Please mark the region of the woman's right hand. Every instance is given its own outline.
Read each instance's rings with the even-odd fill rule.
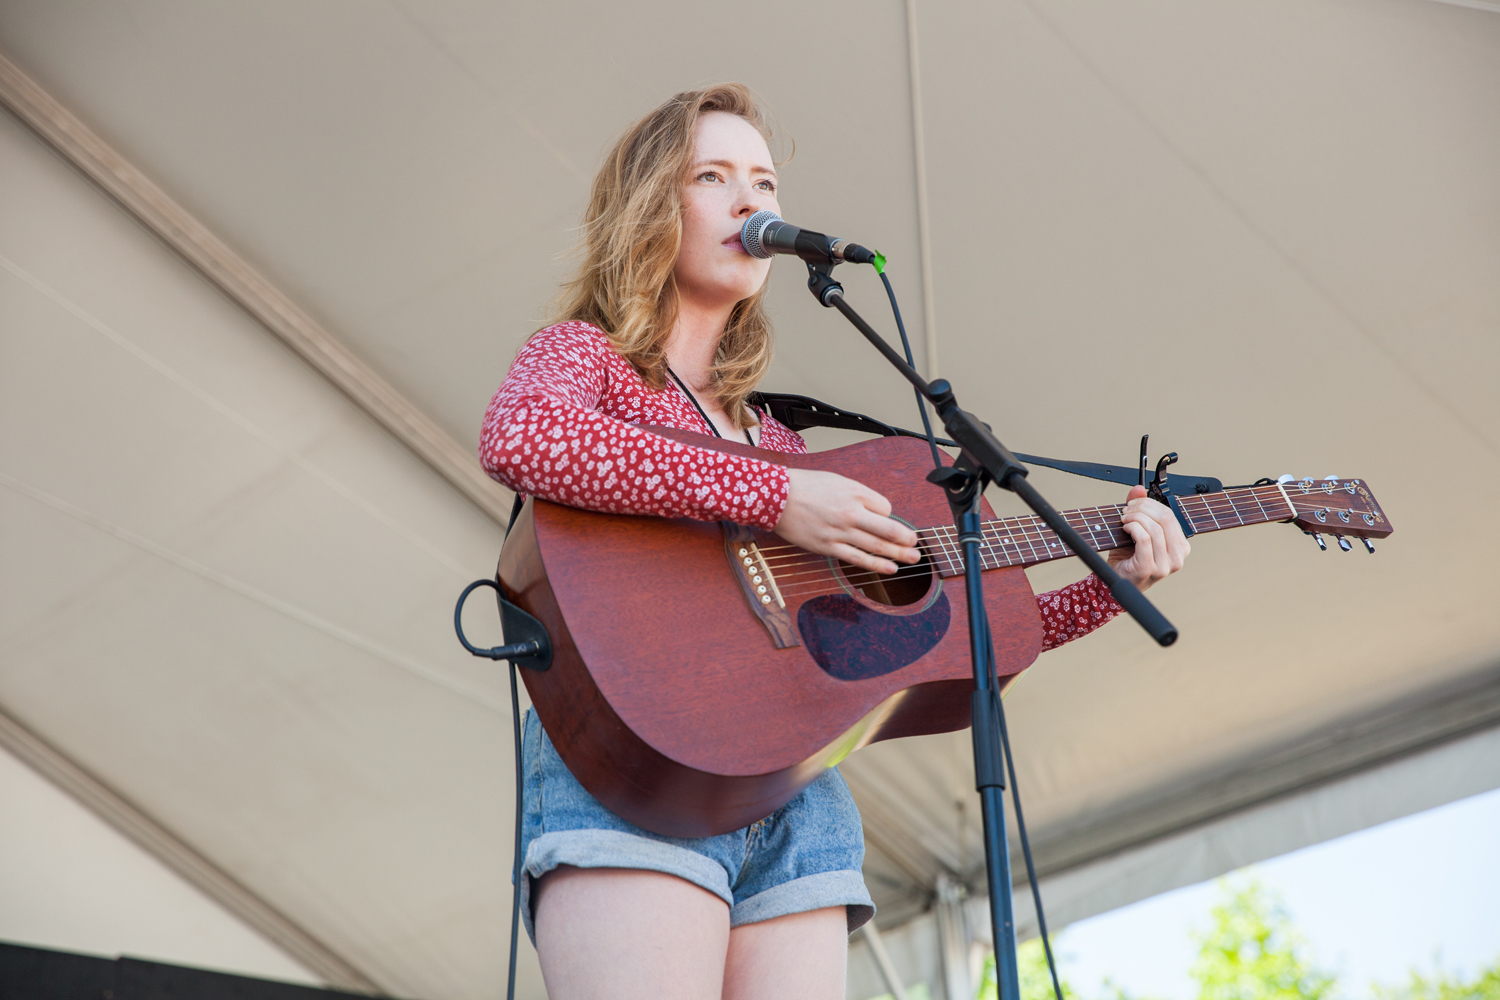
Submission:
[[[790,482],[788,501],[775,530],[784,540],[812,552],[833,557],[849,564],[883,574],[896,573],[899,563],[914,564],[920,559],[915,531],[890,517],[891,505],[885,497],[862,484],[835,473],[800,469],[787,469]]]

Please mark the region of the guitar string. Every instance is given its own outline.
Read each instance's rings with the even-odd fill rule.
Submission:
[[[982,547],[982,556],[1011,565],[1027,563],[1025,549],[1031,549],[1033,556],[1041,556],[1045,551],[1049,556],[1058,548],[1058,543],[1045,536],[1039,535],[1033,538],[1010,539],[994,537],[993,541]],[[783,557],[783,561],[769,570],[778,582],[816,571],[827,564],[828,557],[808,553],[808,558],[797,556]],[[961,549],[949,546],[933,546],[930,540],[924,540],[927,559],[955,565],[960,564],[963,557]],[[1107,551],[1132,544],[1131,537],[1120,532],[1114,532],[1101,541],[1101,532],[1092,532],[1090,539],[1096,551]],[[1044,558],[1034,558],[1031,562],[1049,561]],[[910,564],[897,564],[904,568]]]
[[[1036,543],[1042,543],[1049,548],[1055,548],[1059,537],[1043,525],[1022,524],[1008,529],[988,530],[984,532],[985,548],[993,551],[996,543],[1003,547],[1018,548],[1022,546],[1034,547]],[[1088,537],[1099,551],[1131,544],[1131,540],[1120,522],[1105,523],[1106,516],[1085,519],[1073,518],[1073,527]],[[919,540],[930,546],[936,545],[941,551],[933,554],[942,558],[961,557],[959,548],[951,530],[946,527],[919,531]],[[805,549],[794,553],[772,557],[765,560],[768,568],[779,574],[785,569],[804,562]],[[1099,548],[1101,534],[1109,541],[1105,548]],[[988,522],[985,527],[989,528],[996,522]],[[825,558],[814,555],[815,561]]]
[[[1228,525],[1234,527],[1284,518],[1286,501],[1278,489],[1257,488],[1237,492],[1237,498],[1220,495],[1180,498],[1190,519],[1199,531],[1225,528],[1222,518],[1231,518],[1239,523]],[[1122,504],[1106,507],[1080,508],[1064,512],[1064,517],[1077,531],[1081,520],[1084,533],[1092,534],[1116,528]],[[1039,538],[1051,531],[1039,517],[1022,515],[983,522],[988,535],[998,526],[1005,525],[1000,533],[1015,534],[1018,529],[1025,535],[1036,534]],[[1292,506],[1296,517],[1321,509],[1365,513],[1358,508],[1334,507],[1322,503],[1300,506],[1294,501]],[[918,529],[919,533],[930,532],[946,545],[956,533],[950,525]],[[762,554],[797,547],[784,544],[760,547]],[[1263,500],[1273,500],[1273,509],[1268,510]],[[1088,510],[1093,516],[1081,517]],[[1113,523],[1099,525],[1104,519]]]
[[[936,554],[929,552],[925,564],[908,566],[904,565],[894,574],[874,576],[870,571],[855,569],[852,574],[845,572],[845,576],[855,588],[876,582],[910,579],[919,576],[928,576],[934,571],[942,575],[957,575],[962,572],[962,552],[944,552]],[[797,579],[812,575],[832,577],[833,573],[826,557],[814,556],[801,564],[807,568],[792,572],[780,572],[775,577],[783,596],[805,593],[808,581]],[[1018,565],[1011,561],[1011,554],[992,550],[981,553],[981,564],[987,569],[994,569],[1006,565]],[[1129,545],[1129,536],[1115,536],[1114,544],[1095,550],[1103,552]],[[1024,552],[1017,552],[1013,554],[1024,562]],[[941,563],[947,563],[948,574],[944,574]],[[872,579],[861,579],[868,576]]]
[[[945,574],[937,559],[929,558],[925,565],[904,566],[895,574],[881,575],[876,579],[861,579],[873,575],[866,571],[857,571],[852,577],[846,572],[845,578],[853,589],[861,589],[872,584],[930,576],[935,573],[944,578],[962,575],[962,553],[944,553],[942,561],[949,563]],[[816,561],[820,564],[816,569],[776,576],[779,582],[791,578],[813,574],[823,577],[833,584],[831,588],[826,582],[805,580],[778,586],[783,598],[801,597],[844,592],[844,588],[835,576],[825,557],[818,557]],[[989,570],[1027,564],[1023,557],[1020,562],[1013,563],[991,552],[981,553],[981,567]],[[1123,544],[1109,547],[1121,548]]]
[[[1022,521],[1007,525],[1002,519],[983,523],[985,538],[1028,537],[1039,540],[1052,531],[1039,520],[1033,523]],[[1117,518],[1120,511],[1100,510],[1095,517],[1083,518],[1075,516],[1069,519],[1075,528],[1086,534],[1097,534],[1107,531],[1119,532],[1121,525],[1118,519],[1101,526],[1100,522],[1109,521],[1112,515]],[[953,528],[946,526],[917,529],[919,537],[947,548],[957,549],[956,536]],[[797,548],[799,552],[788,555],[772,556],[766,560],[770,564],[789,558],[796,558],[804,550],[790,545],[762,546],[761,553]]]
[[[1020,543],[1011,542],[1010,551],[990,545],[980,552],[981,566],[986,569],[1032,564],[1072,555],[1071,550],[1059,551],[1057,536],[1049,531],[1029,531],[1024,534]],[[895,573],[878,577],[879,581],[901,580],[938,573],[949,577],[962,573],[963,553],[956,548],[945,545],[941,551],[926,550],[926,565],[904,566]],[[816,557],[790,564],[810,567],[793,572],[782,572],[776,575],[777,581],[795,580],[791,584],[780,587],[783,596],[800,596],[820,590],[828,592],[823,584],[795,579],[811,575],[832,577],[832,571],[825,557]],[[1100,544],[1097,528],[1087,530],[1096,551],[1107,551],[1128,546],[1131,538],[1117,527],[1109,531],[1109,544]],[[877,581],[873,579],[860,579],[870,571],[856,570],[849,584],[858,588]],[[1037,542],[1043,543],[1044,551],[1037,552]],[[1026,548],[1031,550],[1031,559],[1027,558]]]
[[[1239,496],[1188,497],[1184,499],[1185,512],[1200,530],[1223,529],[1228,519],[1239,523],[1228,525],[1234,527],[1284,518],[1286,501],[1279,490],[1260,488],[1234,492]],[[1121,543],[1121,525],[1118,519],[1124,505],[1112,505],[1108,507],[1080,508],[1063,514],[1070,525],[1093,538],[1102,532],[1110,534],[1115,545]],[[986,537],[999,537],[1002,542],[1018,536],[1026,543],[1049,542],[1056,537],[1040,518],[1024,516],[985,521]],[[953,528],[946,526],[919,529],[919,535],[929,535],[928,541],[941,545],[945,557],[956,553]],[[1317,509],[1334,509],[1360,513],[1357,508],[1331,508],[1326,504],[1314,504],[1304,508],[1293,502],[1293,510],[1298,517]],[[762,553],[795,547],[788,545],[762,547]],[[770,556],[767,563],[785,560],[788,556]],[[1273,500],[1273,509],[1267,510],[1264,500]]]
[[[930,577],[935,573],[944,578],[960,575],[962,571],[962,552],[945,549],[939,555],[928,551],[926,565],[904,566],[895,574],[879,576],[875,579],[862,579],[866,576],[875,576],[867,571],[856,571],[852,578],[846,573],[845,578],[850,588],[861,591],[872,584],[923,577]],[[778,580],[813,574],[822,575],[825,579],[821,581],[802,581],[779,588],[784,598],[809,598],[817,596],[847,593],[846,587],[835,576],[826,558],[807,553],[813,559],[805,561],[816,568],[778,576]],[[985,528],[1005,520],[1014,520],[1025,526],[1028,534],[1034,533],[1037,537],[1026,542],[1033,550],[1032,555],[1037,555],[1031,541],[1047,541],[1046,534],[1051,532],[1040,519],[1022,516],[985,522]],[[1019,565],[1028,565],[1018,544],[1014,553],[997,552],[992,548],[980,554],[981,566],[986,570],[999,568],[1003,565],[1018,565],[1014,563],[1002,563],[1001,559],[1013,555],[1023,560]],[[1232,504],[1230,510],[1241,522],[1240,527],[1255,523],[1266,523],[1280,518],[1273,517],[1259,501],[1260,495],[1253,495],[1259,509],[1259,519],[1246,521]],[[1277,508],[1283,508],[1287,499],[1278,491],[1265,493],[1266,498],[1275,500]],[[1129,537],[1117,531],[1112,536],[1118,544],[1108,547],[1115,548],[1130,544]],[[929,529],[921,529],[936,534],[952,535],[954,529],[947,526],[939,526]],[[1050,551],[1058,546],[1048,541],[1050,558],[1072,555],[1071,550],[1054,556]],[[1110,508],[1092,508],[1099,513],[1109,510],[1117,512],[1123,509],[1123,505]],[[939,557],[950,564],[945,575],[938,563]],[[1205,501],[1203,509],[1211,515],[1212,508]],[[1084,509],[1067,512],[1064,516],[1080,514]],[[1215,525],[1205,530],[1223,527],[1214,516]],[[1257,511],[1246,511],[1254,517]],[[1275,513],[1280,514],[1285,510],[1278,509]],[[1106,547],[1097,551],[1109,551]],[[1098,531],[1090,531],[1091,536]],[[1323,509],[1316,506],[1310,509]],[[866,594],[867,599],[874,600]]]
[[[783,597],[797,597],[817,593],[835,593],[843,589],[835,578],[826,558],[816,556],[802,563],[811,568],[777,575]],[[962,573],[963,553],[946,551],[936,554],[928,551],[926,564],[918,566],[903,566],[897,573],[878,577],[880,582],[930,576],[934,572],[944,576],[940,562],[947,562],[948,577]],[[1017,545],[1013,552],[997,551],[992,548],[981,552],[981,566],[986,569],[995,569],[1007,566],[1027,564],[1026,553]],[[875,583],[877,579],[862,579],[870,575],[868,571],[856,570],[852,578],[846,573],[845,578],[857,589]],[[1117,532],[1112,535],[1113,544],[1095,549],[1105,551],[1130,545],[1130,537]],[[795,579],[810,575],[820,576],[831,580],[836,585],[831,590],[824,582]],[[1071,556],[1071,551],[1056,553],[1057,543],[1049,543],[1047,555],[1051,557]],[[1038,555],[1033,545],[1028,544],[1034,557]],[[1046,542],[1045,538],[1035,539]]]
[[[826,564],[821,571],[828,581],[806,581],[793,585],[779,588],[784,598],[792,598],[844,592],[844,588],[834,576]],[[936,566],[930,565],[921,567],[907,567],[898,573],[875,580],[848,579],[851,588],[860,590],[876,582],[884,583],[894,580],[902,580],[920,577],[930,578],[935,571],[942,579],[961,575],[961,570],[952,569],[944,575]],[[999,565],[983,567],[988,569],[1004,568]]]
[[[1092,536],[1105,532],[1119,537],[1123,528],[1119,516],[1124,505],[1113,505],[1109,507],[1082,508],[1064,513],[1065,518],[1075,529]],[[1056,536],[1039,518],[1015,517],[984,522],[985,536],[1019,536],[1033,541]],[[1189,512],[1192,520],[1198,522],[1206,516],[1214,520],[1213,524],[1202,524],[1200,530],[1212,530],[1223,527],[1221,516],[1239,521],[1241,526],[1270,519],[1262,504],[1256,503],[1259,511],[1238,506]],[[947,525],[918,529],[919,536],[927,535],[946,548],[953,544],[954,529]],[[762,553],[795,547],[788,545],[761,547]],[[771,556],[768,563],[788,558],[786,556]],[[1286,512],[1282,509],[1274,512],[1279,515]],[[1254,520],[1246,520],[1246,513]]]
[[[1218,495],[1211,499],[1197,497],[1183,498],[1186,504],[1194,505],[1201,503],[1204,509],[1200,511],[1189,511],[1193,520],[1204,515],[1231,513],[1238,516],[1242,507],[1253,516],[1254,511],[1250,510],[1248,501],[1262,508],[1260,492],[1247,490],[1238,495],[1238,504],[1233,497],[1220,499]],[[1071,522],[1079,520],[1092,521],[1100,515],[1107,517],[1112,514],[1116,516],[1125,508],[1123,504],[1072,509],[1062,515]],[[1013,515],[984,522],[986,528],[1012,521],[1016,526],[1045,525],[1036,515]],[[947,524],[917,529],[927,531],[953,533],[955,529]],[[1278,509],[1284,505],[1280,492],[1273,490],[1265,496],[1276,500]],[[762,546],[761,552],[794,547],[790,545]],[[1085,518],[1079,517],[1085,512],[1091,512],[1091,516]]]
[[[784,598],[797,598],[821,594],[832,594],[845,591],[825,560],[819,558],[820,565],[815,569],[789,576],[817,575],[823,580],[802,580],[785,584],[786,577],[781,578],[783,583],[779,588]],[[929,576],[934,572],[945,578],[962,575],[962,556],[951,557],[946,554],[940,561],[947,563],[946,567],[939,565],[939,560],[929,558],[925,565],[904,567],[895,574],[880,577],[879,582],[902,580]],[[980,566],[986,571],[995,569],[1021,567],[1073,555],[1069,552],[1048,553],[1048,559],[1027,559],[1022,552],[1014,553],[1018,561],[1013,561],[1004,554],[982,553]],[[877,581],[862,578],[869,574],[865,571],[856,573],[852,578],[845,576],[852,588],[861,589]]]
[[[999,537],[999,532],[986,532],[1000,541],[1002,547],[987,546],[981,553],[981,566],[987,570],[1004,566],[1029,565],[1073,555],[1071,550],[1061,551],[1056,536],[1036,519],[1014,518],[1023,528],[1019,542],[1013,540],[1015,532],[1009,532],[1010,538]],[[843,589],[827,590],[825,585],[796,579],[810,575],[833,577],[827,558],[800,551],[797,555],[780,557],[781,570],[775,578],[781,582],[794,581],[781,588],[783,595],[799,596],[822,589],[830,593]],[[926,550],[927,566],[904,566],[894,574],[879,576],[880,581],[907,579],[947,568],[949,575],[958,575],[963,564],[963,554],[952,542],[952,528],[922,529],[934,536],[923,541],[942,545],[939,551]],[[1132,540],[1117,525],[1085,527],[1096,551],[1108,551],[1130,545]],[[1272,519],[1260,504],[1260,518],[1248,522],[1235,507],[1220,513],[1232,513],[1243,526]],[[856,569],[852,587],[869,586],[875,579],[860,580],[860,576],[869,572]],[[1101,517],[1081,518],[1084,509],[1070,512],[1070,520],[1100,521]],[[1095,508],[1096,515],[1110,511],[1117,514],[1122,507]],[[1098,534],[1108,531],[1108,544],[1100,544]],[[1215,524],[1207,530],[1224,527],[1214,516]],[[1277,490],[1273,498],[1285,504]],[[1044,547],[1040,553],[1035,546],[1039,541]],[[1030,560],[1022,547],[1031,549]],[[1254,519],[1257,511],[1247,511]],[[1212,515],[1210,507],[1205,503],[1204,508]],[[986,527],[998,524],[992,521]]]
[[[998,552],[1004,555],[1006,548],[1019,550],[1023,546],[1034,548],[1036,542],[1053,546],[1057,536],[1048,532],[1029,532],[1019,535],[988,532],[983,548],[991,553]],[[778,557],[770,568],[778,580],[793,576],[797,567],[826,562],[827,557],[801,551],[797,554]],[[1105,530],[1088,529],[1086,533],[1097,551],[1105,551],[1131,544],[1131,537],[1118,526]],[[962,557],[961,548],[951,544],[951,539],[921,538],[931,557],[950,561]],[[1106,536],[1102,548],[1100,534]]]

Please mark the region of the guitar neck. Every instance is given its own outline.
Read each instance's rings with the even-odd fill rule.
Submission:
[[[1202,533],[1294,518],[1298,512],[1284,491],[1274,485],[1236,488],[1208,494],[1179,497],[1181,508],[1198,533]],[[981,560],[984,569],[1033,565],[1073,555],[1056,533],[1034,514],[984,521]],[[1134,544],[1121,523],[1125,504],[1080,508],[1062,512],[1065,520],[1095,549],[1102,552]],[[918,531],[942,576],[956,576],[963,572],[962,550],[954,526],[939,526]]]

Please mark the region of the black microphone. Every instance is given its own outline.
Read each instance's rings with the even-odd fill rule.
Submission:
[[[742,244],[751,256],[761,259],[769,259],[775,254],[795,255],[811,263],[833,263],[844,261],[855,263],[875,263],[878,255],[869,249],[842,239],[798,227],[786,222],[774,211],[763,210],[753,214],[746,222],[742,230]]]

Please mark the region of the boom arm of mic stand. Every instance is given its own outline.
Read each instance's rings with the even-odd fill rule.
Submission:
[[[933,405],[950,436],[976,468],[983,468],[996,484],[1017,494],[1104,583],[1124,610],[1159,644],[1166,647],[1178,639],[1178,631],[1135,585],[1115,572],[1106,559],[1086,542],[1026,479],[1026,469],[979,418],[959,407],[948,383],[940,379],[928,384],[846,301],[839,286],[829,279],[826,287],[813,289],[822,304],[836,308]]]

